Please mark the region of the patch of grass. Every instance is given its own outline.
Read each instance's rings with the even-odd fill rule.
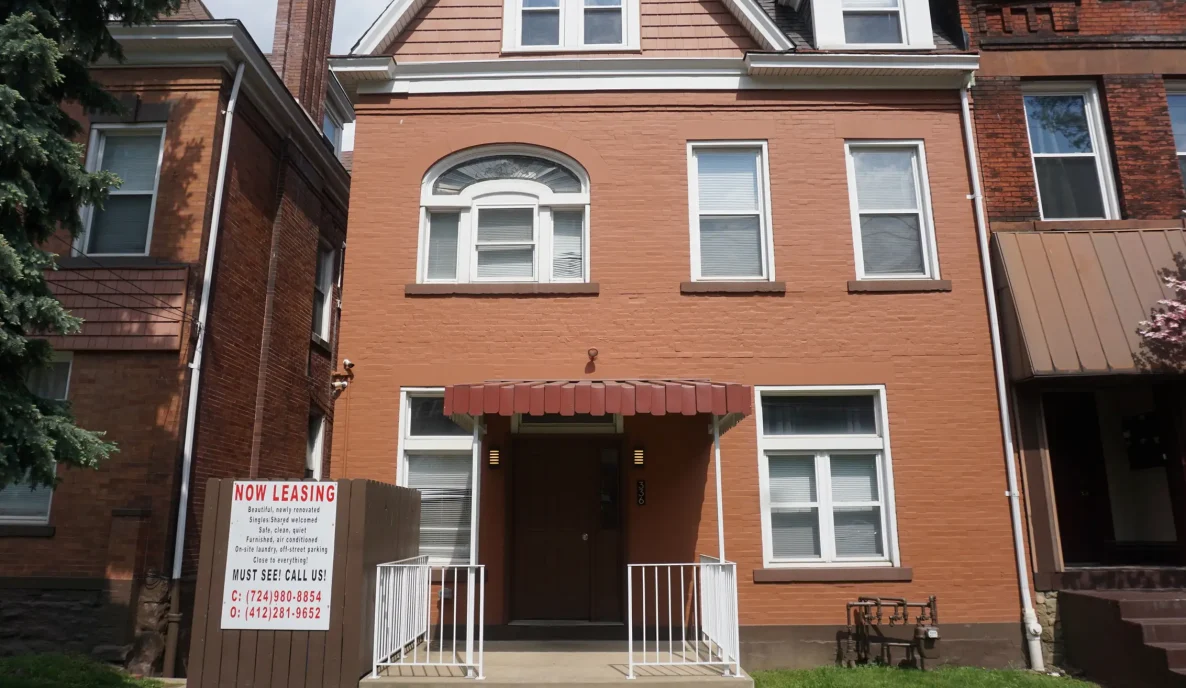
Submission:
[[[753,672],[756,688],[1033,688],[1096,688],[1094,684],[1075,679],[1050,676],[1023,671],[993,670],[964,667],[944,667],[929,671],[880,667],[861,667],[855,668],[826,667],[816,669],[797,671],[763,671]]]
[[[115,668],[86,658],[55,654],[46,654],[0,658],[0,685],[4,688],[161,688],[165,684],[151,679],[137,679]]]

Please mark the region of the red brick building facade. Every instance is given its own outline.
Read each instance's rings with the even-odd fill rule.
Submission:
[[[742,665],[749,669],[833,663],[847,603],[867,594],[940,601],[947,661],[1017,666],[1025,661],[989,332],[960,107],[960,88],[977,64],[943,16],[926,14],[925,35],[917,23],[928,3],[906,4],[896,49],[858,47],[826,6],[642,1],[620,5],[621,29],[593,47],[562,19],[552,34],[517,3],[445,1],[389,8],[348,58],[332,60],[358,111],[347,266],[353,293],[344,305],[341,355],[356,363],[356,378],[340,401],[333,451],[333,476],[395,481],[478,511],[445,518],[425,506],[420,550],[441,565],[476,561],[487,568],[485,617],[491,637],[515,637],[538,622],[610,624],[621,636],[642,617],[637,579],[627,591],[627,567],[718,556],[721,506],[725,559],[736,562]],[[739,384],[751,409],[720,440],[721,505],[717,502],[710,388]],[[916,207],[923,215],[897,215],[912,252],[907,259],[877,229],[878,204]],[[869,503],[854,525],[840,486],[851,467]],[[753,218],[759,249],[738,219],[723,242],[712,224],[723,216]],[[444,412],[480,425],[477,444],[444,418]],[[895,183],[872,173],[875,158],[904,174]],[[920,202],[879,196],[893,189],[918,189]],[[582,504],[603,504],[597,519]],[[825,429],[808,428],[818,412]]]
[[[1138,333],[1163,299],[1177,297],[1164,278],[1180,275],[1186,254],[1183,219],[1186,208],[1186,95],[1181,78],[1186,72],[1186,13],[1178,2],[961,2],[967,32],[982,61],[972,91],[986,207],[993,238],[993,259],[1013,398],[1018,452],[1025,484],[1030,560],[1046,632],[1048,659],[1077,666],[1124,685],[1166,685],[1178,667],[1148,635],[1127,636],[1102,620],[1120,623],[1121,613],[1106,602],[1125,599],[1127,619],[1148,599],[1126,597],[1135,588],[1157,588],[1170,600],[1180,594],[1186,538],[1186,480],[1183,476],[1182,387],[1177,365]],[[1105,652],[1081,629],[1084,610],[1095,609],[1092,625],[1112,642]]]
[[[334,417],[330,378],[335,367],[340,261],[345,240],[349,179],[319,124],[326,93],[327,35],[283,68],[323,73],[296,101],[285,86],[289,74],[275,72],[238,22],[215,21],[194,1],[170,22],[113,30],[127,57],[125,65],[96,65],[95,76],[127,106],[121,117],[77,115],[87,124],[88,165],[121,172],[129,196],[114,196],[106,211],[88,211],[88,234],[75,243],[58,236],[49,248],[59,254],[59,270],[47,275],[55,292],[85,322],[81,334],[53,340],[67,382],[62,389],[82,427],[105,431],[120,451],[96,471],[61,470],[61,486],[37,504],[15,504],[13,486],[0,499],[0,607],[5,619],[0,648],[5,653],[64,651],[98,655],[145,672],[159,671],[167,634],[184,655],[186,615],[167,618],[170,591],[181,580],[180,613],[189,603],[184,590],[195,568],[204,485],[210,477],[299,477],[328,470],[328,443]],[[138,236],[118,235],[102,213],[118,212],[123,199],[142,199],[148,229]],[[180,503],[188,513],[185,550],[178,569],[173,560]],[[205,335],[196,407],[189,403],[197,343]],[[187,430],[192,431],[191,473],[183,476]],[[320,26],[332,22],[332,4],[318,8]],[[205,292],[209,303],[204,334],[198,326]],[[187,502],[178,503],[183,477],[189,485]],[[204,54],[185,47],[200,37]],[[314,418],[321,438],[312,446]]]

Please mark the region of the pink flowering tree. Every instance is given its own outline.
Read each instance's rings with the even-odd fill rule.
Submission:
[[[1150,320],[1142,321],[1138,327],[1138,332],[1144,340],[1147,348],[1142,356],[1144,363],[1153,368],[1166,369],[1180,369],[1186,366],[1186,280],[1172,275],[1164,276],[1165,284],[1176,294],[1176,298],[1159,300],[1159,308],[1154,309]]]

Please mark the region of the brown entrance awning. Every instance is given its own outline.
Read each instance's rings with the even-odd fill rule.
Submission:
[[[1092,375],[1140,372],[1143,344],[1138,332],[1139,322],[1149,320],[1160,299],[1176,298],[1163,279],[1168,273],[1181,278],[1178,261],[1186,257],[1186,232],[1181,229],[1006,232],[994,233],[994,271],[997,276],[1003,336],[1010,373],[1014,379],[1074,375]]]
[[[577,414],[603,415],[616,414],[627,416],[639,414],[663,415],[668,414],[694,415],[711,414],[722,416],[737,414],[744,416],[753,413],[753,386],[696,379],[690,380],[565,380],[487,381],[482,383],[453,385],[445,388],[444,411],[445,415],[464,414],[533,415],[558,414],[566,416]]]

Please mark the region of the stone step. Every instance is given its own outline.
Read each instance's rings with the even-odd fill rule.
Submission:
[[[1149,646],[1161,651],[1165,654],[1167,667],[1171,669],[1186,669],[1186,643],[1149,643]]]
[[[1146,644],[1163,643],[1186,643],[1186,619],[1178,618],[1137,618],[1135,619],[1126,619],[1127,623],[1138,625],[1142,632],[1142,636]]]
[[[1122,618],[1128,619],[1177,618],[1186,619],[1186,595],[1177,593],[1173,596],[1135,596],[1117,600],[1119,605]]]

